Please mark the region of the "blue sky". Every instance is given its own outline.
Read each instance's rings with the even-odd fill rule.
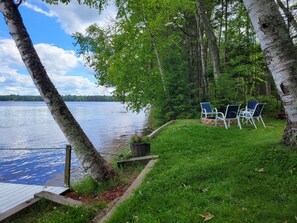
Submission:
[[[97,11],[86,6],[79,5],[74,1],[67,5],[47,5],[39,0],[28,0],[19,7],[24,23],[42,62],[46,69],[48,74],[58,90],[63,95],[69,94],[82,95],[109,95],[111,90],[102,86],[96,86],[96,82],[93,71],[88,67],[84,66],[84,62],[76,53],[76,49],[73,45],[74,39],[70,36],[75,32],[84,32],[84,29],[95,22],[102,26],[116,16],[116,8],[112,5],[108,7],[99,15]],[[0,14],[0,95],[14,94],[25,95],[39,95],[20,57],[17,49],[10,35],[2,14]]]

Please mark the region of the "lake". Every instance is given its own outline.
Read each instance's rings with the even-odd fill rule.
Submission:
[[[51,115],[47,107],[44,102],[0,102],[0,182],[31,184],[37,184],[42,185],[61,175],[64,171],[65,149],[44,149],[47,148],[65,148],[68,143],[66,139]],[[116,152],[107,150],[116,146],[115,143],[122,145],[128,144],[129,139],[132,134],[140,133],[146,124],[147,118],[145,112],[135,113],[126,110],[126,106],[118,102],[66,102],[68,107],[95,147],[99,152],[112,153]],[[72,169],[79,169],[79,163],[73,151],[72,162]],[[17,148],[17,150],[3,150],[3,148]],[[22,148],[45,148],[28,150]]]

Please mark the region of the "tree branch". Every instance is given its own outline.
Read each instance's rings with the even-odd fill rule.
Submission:
[[[16,6],[16,7],[20,7],[18,6],[21,5],[23,0],[18,0]]]

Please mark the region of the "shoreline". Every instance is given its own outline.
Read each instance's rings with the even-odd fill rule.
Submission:
[[[120,155],[120,152],[128,146],[130,136],[128,135],[124,135],[119,138],[116,138],[112,141],[110,146],[105,147],[99,151],[97,150],[100,154],[106,161],[110,163],[115,157]],[[71,180],[71,184],[75,183],[84,178],[87,174],[83,169],[82,167],[77,167],[75,168],[71,168],[71,172],[70,176]],[[58,174],[56,174],[44,184],[47,186],[63,186],[64,182],[64,172]]]
[[[115,160],[117,155],[118,157],[124,149],[129,148],[129,141],[132,135],[120,135],[122,136],[113,139],[110,145],[105,147],[100,150],[97,150],[100,154],[107,162],[111,163],[114,158]],[[71,180],[71,184],[73,184],[79,181],[84,178],[88,174],[80,167],[76,168],[71,168],[71,175],[70,173]],[[44,184],[47,186],[62,186],[64,183],[64,173],[60,173],[55,175]],[[146,120],[141,132],[147,134],[152,132],[149,126],[148,120]]]

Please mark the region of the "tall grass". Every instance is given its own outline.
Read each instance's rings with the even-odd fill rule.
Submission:
[[[197,120],[179,121],[165,130],[152,142],[152,150],[154,154],[160,155],[160,159],[139,188],[135,191],[134,195],[120,206],[108,222],[125,222],[203,222],[208,219],[212,222],[296,222],[297,216],[297,154],[296,150],[280,144],[280,140],[284,127],[284,122],[276,121],[267,122],[267,128],[260,127],[256,130],[250,126],[244,126],[242,130],[232,127],[227,130],[221,127],[213,127],[200,125]]]

